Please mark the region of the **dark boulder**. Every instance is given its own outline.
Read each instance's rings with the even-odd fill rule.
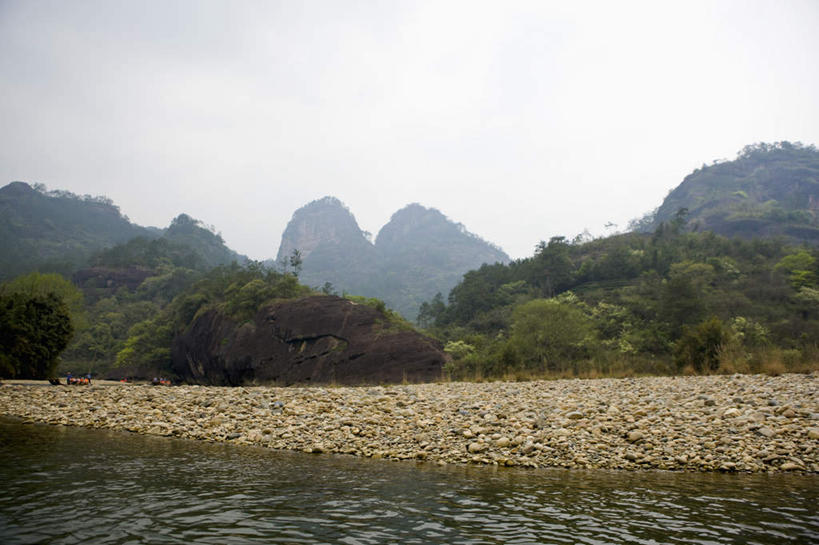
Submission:
[[[440,377],[446,356],[437,342],[397,323],[378,309],[335,296],[312,296],[306,298],[277,302],[262,307],[253,321],[240,323],[214,308],[199,315],[184,332],[176,337],[172,350],[173,370],[182,379],[191,382],[216,385],[232,385],[273,382],[285,385],[301,383],[333,383],[348,384],[414,382],[432,381]]]

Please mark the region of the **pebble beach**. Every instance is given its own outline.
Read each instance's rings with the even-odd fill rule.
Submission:
[[[154,386],[144,385],[38,386],[5,384],[0,387],[0,415],[53,425],[80,426],[271,448],[445,464],[488,464],[500,466],[744,472],[794,472],[819,473],[819,374],[790,374],[781,376],[749,375],[471,383],[446,382],[429,384],[349,387],[258,387]]]

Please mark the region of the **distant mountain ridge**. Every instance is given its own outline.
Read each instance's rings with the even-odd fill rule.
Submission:
[[[680,185],[670,192],[652,218],[638,225],[638,231],[653,231],[672,221],[681,209],[685,212],[683,220],[689,230],[708,230],[726,236],[757,237],[782,236],[795,241],[819,245],[819,151],[812,145],[806,146],[799,143],[779,142],[771,144],[761,143],[744,147],[735,160],[705,165],[687,176]]]
[[[149,240],[163,238],[175,244],[187,246],[199,255],[204,266],[213,266],[234,261],[245,262],[247,258],[227,248],[220,236],[186,214],[178,215],[167,229],[140,226],[131,222],[110,199],[103,197],[80,196],[63,190],[49,191],[40,184],[31,185],[17,181],[0,188],[0,281],[34,270],[56,271],[68,275],[85,266],[99,253],[138,238]]]
[[[370,241],[368,234],[361,230],[349,209],[336,197],[324,197],[308,204],[296,211],[283,234],[276,262],[286,265],[294,250],[298,250],[302,258],[300,279],[305,284],[321,287],[328,283],[336,290],[383,299],[388,305],[410,319],[414,318],[421,303],[439,292],[445,295],[459,282],[463,274],[486,263],[506,262],[510,259],[502,250],[466,230],[465,226],[453,222],[437,210],[414,203],[396,212],[378,234],[374,243]]]

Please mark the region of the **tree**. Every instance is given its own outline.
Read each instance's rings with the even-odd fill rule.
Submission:
[[[416,322],[421,328],[428,328],[436,323],[437,320],[442,316],[446,309],[442,294],[439,291],[430,302],[424,302],[421,304]]]
[[[19,293],[13,293],[8,295],[0,294],[0,374],[7,377],[27,379],[40,379],[53,377],[60,354],[67,346],[73,334],[71,319],[68,307],[60,297],[53,293],[29,296]]]
[[[816,283],[816,275],[814,271],[816,267],[816,260],[806,249],[802,249],[794,253],[788,254],[779,261],[774,268],[783,272],[788,275],[788,279],[794,289],[798,290],[804,287],[813,287]]]
[[[685,325],[682,336],[677,343],[675,351],[675,361],[680,369],[690,365],[697,372],[717,370],[719,368],[721,351],[731,340],[731,330],[722,323],[716,316],[712,317],[700,323],[694,328]]]
[[[0,285],[0,295],[19,294],[28,298],[53,294],[65,304],[72,320],[72,326],[77,329],[84,327],[85,323],[84,298],[82,292],[68,280],[60,274],[52,273],[45,274],[37,272],[34,272],[20,276]]]
[[[529,283],[539,287],[544,297],[551,297],[569,288],[574,280],[574,265],[571,260],[569,253],[570,246],[563,235],[550,238],[548,244],[542,240],[537,246],[533,261],[534,267],[534,276]]]
[[[535,299],[514,309],[510,343],[516,351],[524,367],[540,371],[566,370],[567,364],[589,356],[589,345],[594,344],[594,335],[591,320],[585,316],[581,310],[570,304],[552,299]]]
[[[292,270],[293,276],[298,277],[301,272],[303,263],[301,252],[297,249],[293,249],[293,250],[289,258],[289,263]]]

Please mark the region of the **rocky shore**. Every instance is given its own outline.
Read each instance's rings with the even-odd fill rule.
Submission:
[[[101,428],[318,453],[338,453],[379,458],[424,460],[440,463],[494,464],[503,466],[753,472],[768,471],[819,472],[819,374],[778,376],[750,375],[476,383],[446,383],[386,386],[285,388],[263,387],[159,387],[126,385],[71,387],[35,387],[9,384],[0,387],[0,414],[38,422]]]

